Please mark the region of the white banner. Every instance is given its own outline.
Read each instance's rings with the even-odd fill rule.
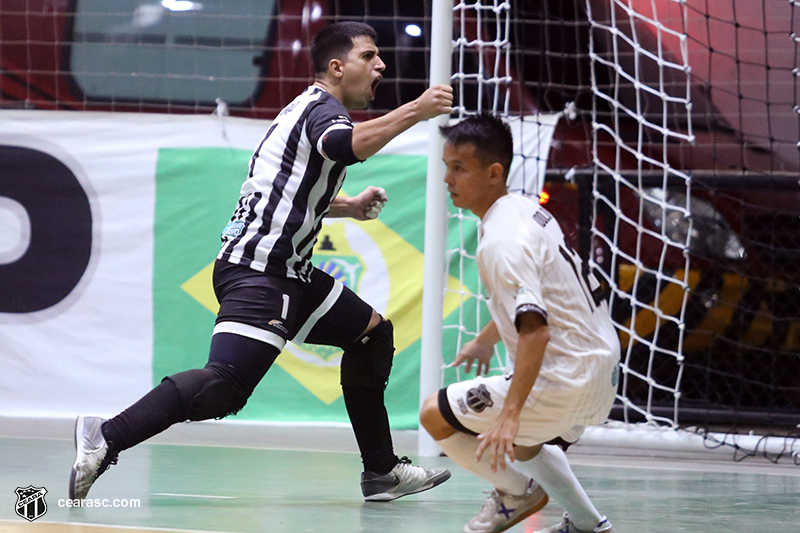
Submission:
[[[0,415],[43,416],[70,416],[80,414],[114,415],[152,388],[153,321],[152,314],[154,175],[159,148],[213,146],[253,150],[264,133],[269,122],[215,117],[24,111],[4,111],[0,113],[0,145],[3,149],[0,169],[0,245],[0,281],[5,289],[0,299],[0,337]],[[39,213],[62,201],[59,184],[41,178],[39,166],[26,167],[31,156],[39,152],[56,159],[73,174],[88,201],[91,212],[91,252],[84,273],[66,297],[44,309],[30,311],[23,303],[16,312],[8,312],[16,301],[37,299],[36,292],[49,292],[53,287],[36,283],[38,278],[58,278],[60,264],[75,253],[66,242],[54,248],[36,237],[42,231],[57,239],[60,226],[70,226],[71,220],[54,221],[43,218],[48,227],[41,228]],[[24,273],[12,268],[26,255],[41,255]]]

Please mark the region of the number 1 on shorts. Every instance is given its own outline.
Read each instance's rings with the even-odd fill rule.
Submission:
[[[281,317],[283,320],[287,320],[290,299],[288,294],[283,294],[282,296],[283,304],[281,313]]]

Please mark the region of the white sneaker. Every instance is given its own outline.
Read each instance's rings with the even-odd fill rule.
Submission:
[[[549,499],[546,493],[535,481],[531,479],[524,494],[517,496],[509,494],[493,489],[484,504],[479,513],[466,524],[463,530],[464,533],[496,533],[504,531],[540,510],[547,504]]]
[[[603,517],[596,527],[589,532],[577,528],[569,519],[568,513],[564,513],[562,523],[551,526],[543,530],[540,530],[534,533],[613,533],[613,527],[608,521],[606,517]]]
[[[430,489],[446,481],[451,477],[451,473],[445,469],[432,470],[411,464],[411,460],[406,457],[402,457],[392,471],[384,475],[379,475],[373,472],[363,472],[361,478],[362,492],[366,501],[390,501],[406,495],[417,493]]]
[[[94,481],[112,464],[117,464],[117,454],[113,452],[109,453],[109,446],[101,431],[101,426],[106,420],[98,417],[87,417],[79,416],[76,420],[74,438],[76,453],[76,458],[71,471],[68,494],[70,499],[85,499]]]

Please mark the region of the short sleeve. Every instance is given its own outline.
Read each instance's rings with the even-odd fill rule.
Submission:
[[[499,240],[491,249],[484,250],[483,258],[493,279],[495,291],[502,292],[510,319],[516,325],[520,315],[526,313],[537,313],[547,322],[547,311],[542,293],[541,277],[539,271],[540,266],[544,263],[543,258],[539,256],[539,249],[533,241],[507,243]]]
[[[327,159],[348,165],[359,161],[352,152],[352,131],[354,126],[345,108],[338,101],[331,97],[317,104],[310,110],[307,123],[307,134],[312,144],[321,155]]]

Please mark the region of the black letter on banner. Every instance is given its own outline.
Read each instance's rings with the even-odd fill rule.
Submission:
[[[77,285],[88,266],[92,245],[92,215],[88,196],[71,170],[60,161],[46,153],[29,148],[13,146],[0,146],[0,197],[7,197],[20,203],[26,209],[30,222],[30,244],[25,254],[12,262],[0,265],[0,313],[29,313],[49,308],[63,300]]]

